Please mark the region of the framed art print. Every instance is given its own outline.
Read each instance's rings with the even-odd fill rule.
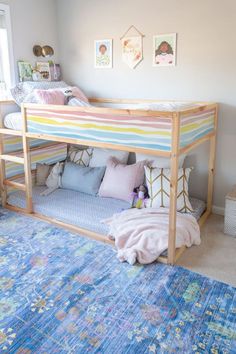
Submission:
[[[49,62],[37,62],[36,65],[37,69],[39,72],[41,76],[41,81],[51,81],[51,73],[50,66]]]
[[[175,66],[176,64],[176,40],[177,36],[176,32],[171,34],[167,34],[157,35],[153,37],[153,66],[157,67],[164,66]]]
[[[33,72],[31,64],[27,62],[22,61],[18,61],[19,77],[19,78],[21,82],[26,81],[32,81],[32,76]]]
[[[94,45],[94,52],[95,50],[94,57],[94,67],[97,68],[112,68],[113,64],[113,43],[112,39],[107,39],[103,40],[95,40]]]

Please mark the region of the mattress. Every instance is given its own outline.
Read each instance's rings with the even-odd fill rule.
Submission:
[[[34,211],[38,213],[46,215],[66,223],[72,224],[105,235],[108,233],[108,226],[100,222],[104,219],[112,216],[112,215],[130,207],[130,203],[112,198],[104,198],[91,196],[86,194],[69,190],[61,189],[56,190],[55,192],[46,197],[39,196],[40,194],[46,187],[34,187],[33,191]],[[9,195],[9,203],[18,207],[25,208],[25,196],[23,192],[17,191]],[[190,198],[194,210],[193,214],[198,220],[204,211],[206,206],[204,202],[197,199]]]
[[[18,130],[22,130],[22,116],[21,112],[15,112],[13,113],[7,114],[4,119],[4,126],[9,129]]]

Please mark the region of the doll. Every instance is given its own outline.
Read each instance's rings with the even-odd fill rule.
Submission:
[[[132,208],[134,208],[141,209],[146,207],[146,200],[148,197],[148,192],[147,187],[143,186],[145,185],[140,185],[139,187],[134,189],[132,196],[133,196]]]

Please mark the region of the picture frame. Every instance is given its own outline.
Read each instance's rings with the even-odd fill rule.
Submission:
[[[36,65],[37,69],[40,74],[40,81],[51,81],[51,76],[50,63],[48,62],[37,62]]]
[[[113,67],[113,40],[111,39],[105,39],[101,40],[95,40],[94,43],[94,67],[98,69],[102,69],[111,68]]]
[[[22,61],[18,61],[19,78],[21,82],[26,81],[30,81],[34,80],[32,78],[33,70],[31,64],[28,62]]]
[[[153,66],[156,67],[161,67],[176,66],[176,61],[177,33],[171,33],[169,34],[162,34],[153,36]]]

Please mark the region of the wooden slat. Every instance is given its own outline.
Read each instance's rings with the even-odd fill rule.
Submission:
[[[3,182],[5,186],[13,187],[14,188],[24,191],[26,191],[26,187],[25,185],[11,180],[5,179]]]
[[[24,158],[11,155],[7,154],[2,154],[4,155],[0,155],[0,160],[8,161],[13,162],[19,164],[24,164]]]
[[[22,131],[15,130],[3,128],[0,129],[0,134],[8,135],[21,136],[22,136]]]
[[[177,198],[178,176],[178,157],[179,159],[178,153],[179,147],[180,125],[180,114],[174,112],[172,122],[172,141],[171,164],[170,190],[169,226],[168,249],[168,264],[174,264],[175,260],[176,238],[176,232],[177,202]]]
[[[27,211],[30,213],[34,212],[33,211],[32,190],[32,185],[31,164],[31,159],[29,143],[28,139],[26,135],[27,129],[27,116],[25,107],[22,105],[23,132],[22,139],[23,144],[24,164],[25,179],[26,191],[26,197]]]

